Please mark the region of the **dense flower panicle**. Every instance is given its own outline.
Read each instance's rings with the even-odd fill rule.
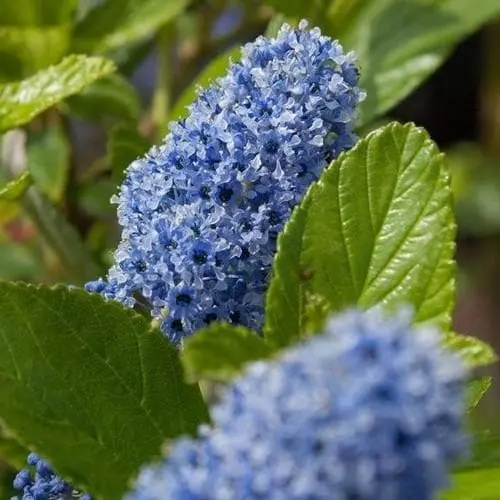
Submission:
[[[26,469],[19,472],[14,481],[14,487],[23,493],[20,500],[92,500],[90,495],[80,492],[58,476],[52,469],[49,464],[42,459],[35,453],[30,453],[27,460],[28,464],[35,468],[34,476],[31,471]],[[18,496],[11,500],[19,500]]]
[[[354,141],[352,130],[356,107],[364,95],[357,87],[358,73],[352,54],[344,54],[340,44],[322,35],[318,29],[307,31],[303,21],[297,29],[285,25],[275,39],[259,38],[243,48],[241,62],[232,64],[226,76],[217,80],[213,86],[200,92],[187,118],[173,124],[163,144],[130,165],[116,201],[122,236],[106,281],[89,282],[87,289],[132,306],[139,295],[146,300],[154,316],[162,321],[162,328],[174,343],[217,318],[260,329],[263,321],[263,299],[276,246],[276,239],[292,209],[302,198],[307,188],[340,152],[352,146]]]
[[[251,364],[244,376],[235,382],[213,414],[214,427],[202,429],[198,440],[185,439],[175,444],[164,463],[144,469],[129,500],[225,500],[284,499],[430,500],[447,481],[447,465],[463,453],[467,442],[461,424],[464,407],[464,368],[457,355],[443,351],[438,333],[428,329],[416,331],[410,326],[410,315],[403,312],[389,319],[376,309],[368,312],[350,311],[328,321],[325,333],[289,350],[277,361]]]

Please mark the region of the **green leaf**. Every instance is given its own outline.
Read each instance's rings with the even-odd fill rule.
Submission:
[[[292,17],[299,19],[305,18],[314,20],[324,12],[331,1],[332,0],[310,0],[306,2],[303,0],[266,0],[265,3],[275,8],[277,12]]]
[[[452,475],[452,487],[438,496],[439,500],[497,500],[500,489],[500,467],[495,468],[467,471],[461,471]]]
[[[108,500],[121,499],[129,481],[142,464],[154,458],[165,441],[181,434],[193,434],[199,424],[207,420],[207,413],[198,388],[184,383],[177,350],[170,344],[159,330],[152,328],[147,319],[115,303],[105,301],[99,296],[76,289],[37,287],[0,282],[0,417],[19,442],[47,458],[62,476],[99,498]]]
[[[63,197],[68,178],[70,162],[70,147],[66,138],[60,126],[54,124],[45,129],[40,135],[30,138],[27,153],[27,162],[28,168],[35,183],[42,192],[50,199],[55,202],[59,202]]]
[[[266,297],[266,314],[264,331],[267,339],[275,346],[285,346],[300,339],[304,332],[305,310],[306,301],[304,284],[312,276],[300,269],[300,261],[303,248],[303,235],[307,219],[307,211],[310,206],[311,199],[308,193],[301,204],[296,208],[277,241],[277,250],[273,266],[273,276]]]
[[[10,128],[20,126],[28,122],[40,113],[68,97],[79,92],[85,87],[101,77],[114,71],[114,66],[112,62],[102,58],[74,55],[65,58],[61,63],[41,71],[29,78],[20,82],[0,85],[0,132]]]
[[[97,218],[112,217],[116,217],[116,208],[110,202],[111,197],[115,194],[117,189],[115,183],[109,179],[100,179],[100,180],[93,182],[81,187],[79,191],[78,198],[79,205],[84,209],[86,213]]]
[[[14,1],[0,1],[0,26],[33,26],[37,25],[42,26],[62,24],[66,23],[70,21],[75,10],[78,0],[18,0]]]
[[[492,377],[485,376],[487,377],[481,377],[474,379],[468,383],[468,402],[467,406],[470,411],[476,408],[482,398],[488,390],[492,383]]]
[[[13,469],[5,464],[0,462],[0,498],[8,499],[17,497],[13,496],[20,492],[14,490],[13,483],[14,479],[16,475],[16,470]]]
[[[455,230],[448,172],[442,156],[425,131],[411,124],[405,125],[394,123],[370,133],[348,152],[341,155],[324,173],[318,183],[310,189],[299,209],[306,212],[288,222],[275,261],[276,266],[268,294],[265,330],[271,342],[283,345],[304,334],[300,326],[306,321],[304,306],[309,297],[319,296],[328,302],[330,311],[339,311],[354,305],[365,308],[380,304],[390,308],[404,302],[414,306],[416,323],[429,322],[449,330],[454,299],[455,283],[454,242]],[[280,316],[286,320],[286,328],[276,328]]]
[[[188,4],[188,0],[104,0],[91,10],[75,27],[75,51],[97,52],[101,53],[134,43],[144,38],[181,13]]]
[[[0,427],[0,459],[19,470],[23,468],[26,464],[26,460],[29,450],[9,435]]]
[[[482,0],[478,3],[467,0],[416,0],[403,2],[399,0],[336,0],[331,6],[326,29],[329,34],[339,39],[347,50],[354,50],[358,57],[361,70],[360,86],[367,91],[367,98],[361,106],[360,124],[366,124],[377,116],[389,110],[417,87],[441,65],[458,42],[474,31],[484,23],[500,15],[500,2],[496,0]],[[396,25],[405,29],[395,29]]]
[[[233,326],[222,323],[215,323],[204,329],[200,330],[193,336],[186,340],[182,356],[182,361],[187,379],[191,381],[198,381],[202,379],[207,379],[219,381],[227,381],[240,373],[245,364],[254,361],[272,356],[274,350],[255,332],[240,326]]]
[[[477,338],[451,332],[446,332],[445,341],[446,346],[459,352],[470,369],[489,365],[497,361],[499,359],[491,346]]]
[[[33,277],[40,269],[40,264],[34,253],[25,246],[18,243],[8,242],[0,242],[0,279],[7,280],[27,279]]]
[[[16,178],[8,182],[0,187],[0,200],[5,201],[15,201],[21,198],[32,183],[32,178],[29,172],[25,171]]]
[[[187,106],[194,101],[198,93],[197,88],[206,88],[218,78],[225,75],[231,63],[239,61],[241,54],[241,47],[234,47],[213,59],[209,64],[198,76],[192,84],[185,89],[178,99],[170,114],[171,120],[177,120],[186,117],[188,113]]]
[[[69,44],[70,27],[61,25],[45,27],[35,26],[22,27],[12,26],[4,27],[0,26],[0,81],[11,81],[25,78],[37,71],[60,61],[67,49]]]
[[[80,94],[69,98],[65,104],[69,113],[90,121],[100,122],[105,118],[118,118],[126,120],[138,120],[140,112],[140,100],[136,90],[125,78],[117,73],[106,76],[83,90]]]
[[[131,162],[144,155],[151,145],[149,141],[141,136],[138,132],[136,127],[131,125],[119,124],[112,128],[109,134],[107,149],[108,159],[112,169],[113,178],[116,183],[120,183],[123,178],[125,170]]]

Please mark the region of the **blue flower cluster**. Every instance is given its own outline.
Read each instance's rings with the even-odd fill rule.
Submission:
[[[35,453],[30,453],[27,460],[28,464],[35,467],[35,473],[34,478],[31,471],[26,469],[19,472],[14,481],[14,487],[23,492],[22,500],[92,500],[90,495],[77,491],[68,483],[57,476],[50,466]],[[19,499],[16,496],[13,500]]]
[[[176,443],[164,463],[144,469],[129,500],[233,500],[353,499],[362,500],[432,500],[437,490],[447,484],[447,465],[465,451],[467,442],[461,423],[464,408],[465,370],[457,355],[443,351],[438,332],[427,329],[415,331],[410,324],[411,315],[404,311],[393,317],[386,317],[378,309],[367,312],[350,311],[328,321],[325,333],[289,350],[278,361],[252,364],[244,376],[233,384],[222,402],[213,413],[214,427],[201,429],[199,440],[184,439]]]
[[[352,130],[356,107],[364,95],[357,86],[358,76],[353,54],[345,54],[339,44],[322,35],[318,29],[307,30],[303,21],[296,29],[285,24],[275,39],[261,37],[243,48],[241,61],[231,65],[228,74],[200,93],[187,118],[171,125],[171,130],[164,143],[130,165],[116,201],[122,232],[121,241],[114,255],[115,262],[106,279],[87,284],[87,289],[132,307],[139,298],[161,322],[162,329],[174,343],[218,318],[259,330],[262,326],[264,296],[276,247],[276,239],[295,205],[299,203],[308,187],[340,152],[352,146],[355,139]]]

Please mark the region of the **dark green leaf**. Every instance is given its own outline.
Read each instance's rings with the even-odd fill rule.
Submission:
[[[498,359],[492,347],[486,343],[477,338],[460,334],[453,332],[446,332],[445,342],[446,346],[459,352],[467,365],[471,369],[492,364]]]
[[[165,440],[187,433],[193,433],[199,424],[208,418],[198,387],[185,384],[176,349],[143,317],[112,302],[105,302],[100,296],[75,289],[38,287],[1,283],[0,291],[0,418],[19,441],[46,457],[61,475],[100,498],[108,500],[120,499],[127,488],[128,482],[142,464],[156,456]]]
[[[56,125],[50,125],[40,134],[31,138],[27,150],[27,160],[28,168],[35,183],[42,192],[54,202],[60,201],[63,197],[67,182],[70,163],[70,147],[66,138],[60,126]]]
[[[327,301],[332,312],[354,305],[365,308],[380,304],[390,308],[403,302],[414,306],[416,322],[431,322],[449,331],[455,286],[454,239],[455,231],[448,173],[442,156],[425,131],[412,125],[394,123],[371,133],[333,163],[307,194],[300,209],[305,212],[288,223],[281,241],[267,300],[266,332],[272,342],[283,345],[305,333],[300,326],[308,319],[302,317],[308,296],[318,296]],[[278,326],[282,320],[273,319],[281,316],[287,328]]]
[[[273,353],[273,349],[267,345],[257,333],[240,326],[233,326],[222,323],[216,323],[204,329],[200,330],[186,341],[182,357],[182,361],[188,381],[197,381],[201,379],[207,379],[219,381],[229,380],[240,373],[246,363],[264,358],[270,357]]]
[[[34,253],[26,247],[18,243],[8,242],[2,242],[0,245],[0,279],[7,280],[27,279],[33,277],[40,269],[40,264]]]
[[[104,52],[134,43],[144,38],[181,13],[188,4],[188,0],[104,0],[94,8],[76,25],[75,34],[75,50],[80,51]]]
[[[29,450],[9,435],[0,427],[0,461],[3,461],[19,470],[25,466],[27,457]]]
[[[139,134],[135,126],[120,124],[112,128],[109,134],[108,145],[108,159],[112,169],[113,178],[116,183],[120,183],[123,177],[125,170],[131,162],[144,155],[151,146],[150,142]]]
[[[0,200],[5,201],[15,201],[21,198],[26,191],[32,183],[32,178],[29,172],[25,171],[16,178],[12,180],[7,183],[0,186]]]
[[[15,494],[20,493],[14,489],[13,484],[14,479],[16,475],[16,470],[15,470],[4,463],[3,464],[0,458],[0,498],[7,499],[11,498],[15,498]]]
[[[140,111],[140,100],[136,90],[126,79],[119,74],[115,73],[107,76],[97,81],[93,84],[87,87],[79,94],[69,98],[65,103],[70,113],[87,120],[98,122],[110,117],[128,120],[138,120]]]
[[[114,71],[113,63],[103,58],[74,55],[65,58],[60,64],[41,71],[29,78],[20,82],[0,85],[0,132],[12,128],[25,124],[40,113],[68,97],[79,92],[85,87],[100,78]]]
[[[441,65],[457,43],[487,21],[500,15],[500,2],[496,0],[482,0],[478,3],[467,0],[415,0],[411,1],[391,0],[335,0],[331,5],[329,18],[331,23],[327,28],[328,33],[339,39],[348,50],[355,50],[361,67],[361,85],[367,92],[367,98],[361,107],[361,124],[365,124],[391,108],[411,92]]]
[[[188,111],[187,106],[191,104],[195,99],[197,95],[197,88],[206,88],[218,78],[225,75],[229,67],[231,62],[237,62],[241,57],[241,47],[235,47],[220,55],[210,62],[208,66],[201,72],[192,84],[187,87],[178,99],[170,114],[171,120],[177,120],[188,115]]]

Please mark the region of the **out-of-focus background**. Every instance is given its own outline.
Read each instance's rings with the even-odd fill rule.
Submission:
[[[0,279],[55,283],[60,281],[80,284],[105,272],[118,236],[115,208],[109,201],[128,163],[165,135],[168,120],[177,119],[193,97],[193,83],[206,84],[212,77],[223,73],[229,56],[237,57],[237,47],[269,29],[279,1],[234,0],[144,1],[145,8],[134,11],[134,1],[124,0],[122,9],[117,2],[87,0],[66,2],[72,16],[60,9],[65,0],[2,0],[0,7],[0,83],[24,79],[73,52],[105,54],[116,62],[119,72],[105,78],[37,118],[26,127],[5,134],[2,139],[0,181],[6,182],[27,166],[38,191],[16,200],[0,199]],[[413,121],[425,127],[447,155],[452,169],[458,228],[457,248],[459,277],[455,327],[458,332],[478,336],[500,350],[500,156],[500,20],[487,23],[451,48],[449,58],[434,74],[380,120]],[[500,371],[498,363],[489,370],[497,380],[480,406],[486,419],[500,402]],[[118,33],[107,33],[107,22],[117,16],[122,24]],[[163,2],[160,18],[152,23],[150,12]],[[326,8],[331,2],[324,0],[308,2]],[[405,30],[406,26],[394,24],[391,31]],[[180,14],[174,18],[172,13],[181,3]],[[300,6],[302,0],[287,3]],[[163,7],[169,3],[172,12]]]

